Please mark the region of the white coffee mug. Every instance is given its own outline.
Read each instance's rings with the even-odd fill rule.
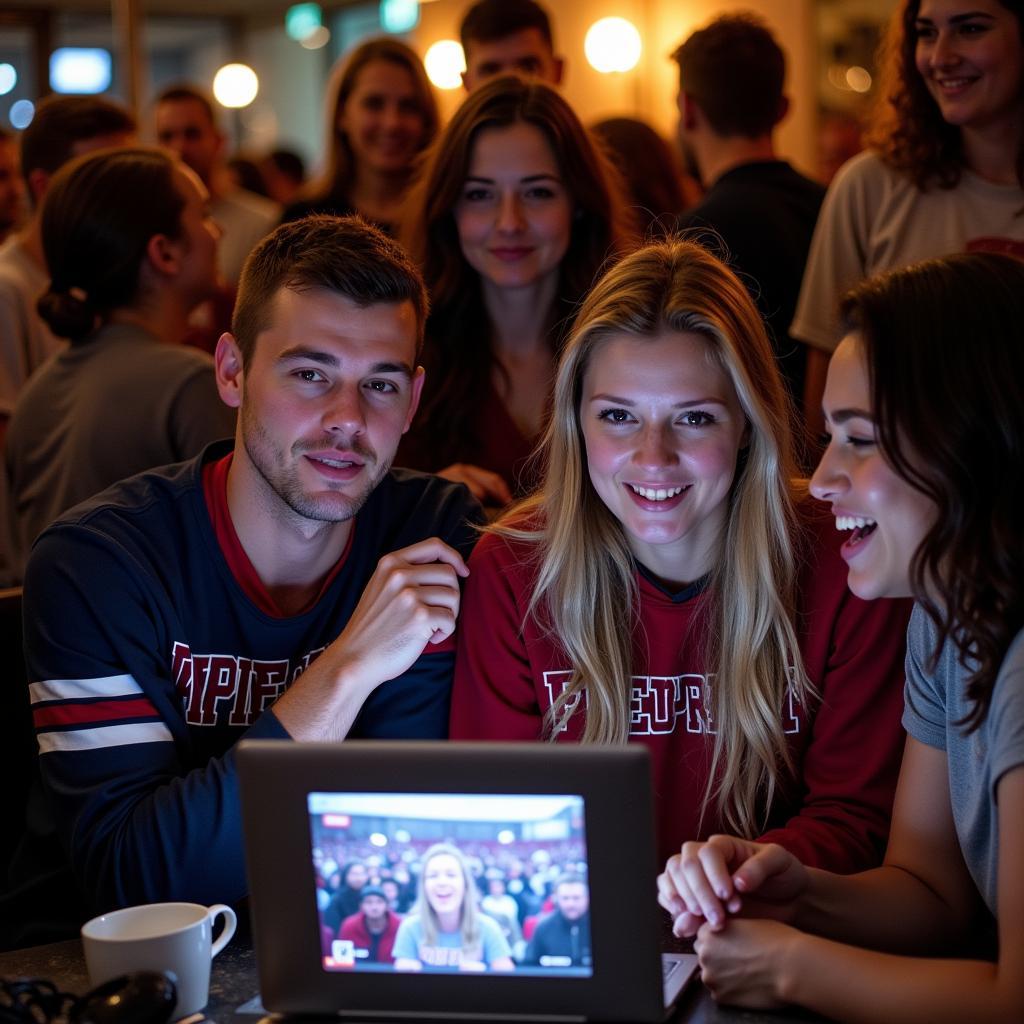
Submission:
[[[174,1016],[179,1019],[202,1010],[208,1001],[211,961],[234,935],[237,922],[235,912],[227,905],[217,904],[210,907],[189,903],[159,903],[131,907],[95,917],[82,926],[81,933],[87,969],[91,985],[97,986],[119,975],[141,970],[170,971],[175,977],[178,995]],[[213,922],[219,914],[224,916],[224,927],[216,942],[212,941]]]

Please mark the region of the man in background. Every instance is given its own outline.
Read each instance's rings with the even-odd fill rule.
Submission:
[[[390,909],[384,891],[376,885],[367,885],[361,890],[359,911],[343,920],[338,931],[338,938],[352,942],[358,963],[374,963],[393,964],[392,952],[401,917]]]
[[[462,77],[466,90],[471,91],[492,78],[512,74],[541,81],[556,87],[561,83],[564,67],[563,58],[555,55],[549,17],[542,7],[533,0],[480,0],[467,10],[460,26],[460,37],[467,68]]]
[[[35,303],[50,283],[40,236],[40,208],[52,176],[72,158],[97,149],[129,144],[135,135],[135,122],[125,109],[102,98],[89,96],[54,96],[40,102],[33,119],[20,138],[21,173],[27,185],[33,212],[23,226],[12,234],[0,248],[0,448],[17,396],[29,375],[50,355],[63,346],[38,315]]]
[[[155,111],[155,130],[158,143],[171,150],[200,177],[210,196],[210,210],[223,233],[220,245],[218,267],[223,281],[233,289],[237,286],[245,258],[260,240],[276,226],[280,219],[281,209],[276,203],[235,185],[226,166],[225,138],[218,125],[212,102],[200,90],[188,85],[177,85],[164,90],[157,99]]]
[[[788,111],[788,98],[784,95],[785,55],[767,27],[752,15],[725,15],[690,36],[672,55],[679,67],[680,140],[689,162],[695,167],[706,190],[703,200],[679,220],[680,228],[711,228],[724,242],[724,258],[742,275],[767,322],[781,371],[796,403],[802,401],[806,356],[805,346],[791,339],[787,330],[792,320],[813,231],[825,190],[820,184],[804,176],[776,155],[773,133]]]
[[[554,890],[555,911],[538,922],[523,958],[523,965],[547,967],[589,967],[592,963],[592,953],[589,910],[589,889],[584,877],[566,872],[557,879]]]

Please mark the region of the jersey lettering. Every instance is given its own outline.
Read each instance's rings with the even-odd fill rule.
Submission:
[[[212,727],[225,722],[234,727],[248,727],[303,673],[324,648],[319,648],[306,654],[294,664],[288,660],[260,660],[225,654],[193,654],[187,644],[175,642],[172,649],[171,677],[184,706],[186,721],[191,726]]]
[[[630,706],[630,736],[664,735],[673,733],[682,719],[682,727],[687,733],[699,735],[716,735],[716,730],[709,698],[709,682],[714,678],[700,674],[685,674],[678,676],[633,676]],[[802,720],[797,712],[797,701],[792,688],[795,670],[791,669],[785,706],[782,711],[783,729],[786,734],[799,733]],[[543,672],[543,682],[549,706],[568,688],[572,675],[571,670]],[[557,731],[566,731],[569,719],[575,712],[582,696],[585,704],[585,690],[571,698],[566,705],[566,713]]]

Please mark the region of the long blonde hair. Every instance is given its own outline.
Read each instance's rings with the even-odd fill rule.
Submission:
[[[464,884],[464,890],[459,922],[462,953],[475,956],[482,946],[482,933],[477,902],[477,887],[464,856],[457,847],[449,843],[440,842],[429,847],[423,856],[416,899],[410,912],[410,916],[418,916],[421,923],[423,943],[429,946],[436,945],[440,930],[438,915],[429,902],[424,882],[427,866],[434,857],[441,855],[451,855],[460,866]]]
[[[546,726],[552,738],[586,693],[585,742],[625,743],[629,735],[633,635],[638,606],[635,566],[623,528],[590,483],[580,413],[583,378],[595,350],[610,336],[654,337],[664,330],[697,333],[732,382],[748,424],[748,446],[741,454],[730,494],[727,521],[710,579],[710,631],[705,641],[711,708],[716,728],[710,773],[718,782],[705,797],[705,808],[713,798],[727,827],[746,835],[758,834],[778,787],[794,770],[780,720],[789,686],[801,702],[811,693],[795,631],[796,524],[788,401],[761,318],[746,289],[733,272],[699,245],[678,238],[641,248],[608,271],[584,301],[558,367],[553,412],[544,441],[545,474],[541,492],[503,518],[496,532],[537,543],[538,580],[527,612],[565,651],[572,666],[571,682],[549,709]],[[632,609],[633,621],[623,628],[622,608]],[[532,513],[530,528],[522,527],[523,511]]]

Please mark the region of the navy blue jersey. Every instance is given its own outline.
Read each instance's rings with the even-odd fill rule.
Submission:
[[[44,801],[33,806],[30,830],[38,842],[48,831],[59,837],[64,857],[35,854],[27,870],[49,886],[63,886],[62,899],[74,903],[63,868],[71,864],[77,891],[86,898],[79,914],[146,901],[232,902],[246,893],[234,747],[241,737],[288,738],[272,709],[275,700],[343,629],[382,555],[435,535],[468,556],[480,510],[464,487],[410,471],[394,470],[376,488],[357,517],[343,565],[312,608],[293,617],[275,618],[257,608],[239,585],[217,541],[203,494],[202,466],[231,449],[221,442],[196,460],[132,477],[70,511],[39,537],[28,565],[24,602],[28,671]],[[405,674],[378,687],[366,701],[349,735],[358,737],[445,738],[454,656],[451,642],[427,649]]]

